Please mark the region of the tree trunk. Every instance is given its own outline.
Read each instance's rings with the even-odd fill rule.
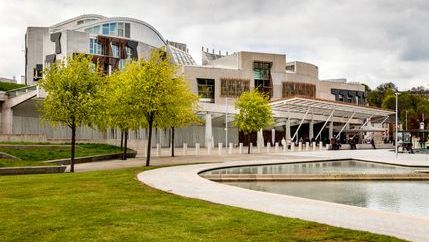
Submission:
[[[175,129],[173,126],[171,129],[172,133],[171,140],[171,147],[172,145],[171,149],[172,147],[171,152],[171,156],[173,157],[175,156],[174,151],[175,153],[174,147],[175,149],[174,143],[175,145],[174,139],[175,133]]]
[[[250,139],[250,134],[251,133],[247,134],[248,142],[248,153],[249,155],[251,150],[250,149],[251,144]]]
[[[121,128],[121,135],[120,148],[122,152],[123,149],[124,136],[124,132]]]
[[[147,153],[146,162],[146,166],[149,166],[150,164],[151,148],[152,131],[153,121],[153,115],[150,115],[149,117],[148,124],[149,134],[148,138]]]
[[[76,134],[76,126],[74,122],[72,124],[71,130],[72,128],[72,132],[71,149],[71,155],[70,172],[72,173],[74,172],[75,158],[75,152]]]
[[[123,136],[124,141],[124,145],[123,154],[122,160],[127,160],[127,145],[128,135],[128,131],[127,129],[124,133],[124,138]]]

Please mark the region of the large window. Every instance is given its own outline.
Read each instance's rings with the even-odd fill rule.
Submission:
[[[237,97],[241,95],[244,91],[248,91],[249,90],[249,86],[250,80],[242,79],[235,79],[227,78],[229,79],[223,78],[221,80],[221,96],[226,97]]]
[[[129,33],[130,29],[130,23],[119,22],[116,22],[112,23],[107,23],[100,26],[100,25],[85,29],[85,32],[96,35],[100,34],[105,35],[115,36],[124,37],[130,37]]]
[[[213,79],[206,79],[198,78],[197,81],[198,89],[198,93],[201,102],[207,102],[214,103],[215,95],[215,80]]]
[[[102,48],[100,43],[99,43],[97,39],[90,39],[90,54],[99,55],[103,54],[102,53]]]
[[[283,97],[302,96],[304,97],[315,98],[316,94],[316,89],[315,85],[306,83],[290,82],[283,82],[283,86],[282,95]]]
[[[272,97],[272,85],[270,69],[271,69],[271,63],[263,62],[254,62],[253,66],[254,78],[254,84],[255,88],[259,90],[262,93],[269,95],[269,97]]]
[[[117,58],[121,57],[119,55],[119,47],[117,45],[113,44],[111,44],[112,54],[113,57]]]

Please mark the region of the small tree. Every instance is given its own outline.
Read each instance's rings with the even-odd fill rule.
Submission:
[[[90,56],[80,54],[76,54],[56,63],[51,64],[44,72],[45,76],[39,83],[39,86],[47,92],[47,96],[41,106],[42,117],[53,125],[62,124],[68,126],[71,130],[71,167],[70,171],[74,173],[76,133],[76,128],[82,125],[91,125],[95,119],[97,111],[96,101],[98,97],[100,88],[103,82],[99,70],[98,65],[94,65]]]
[[[150,166],[151,150],[151,143],[153,127],[165,127],[166,116],[165,112],[171,109],[175,109],[175,105],[177,105],[178,94],[176,94],[186,80],[182,77],[177,77],[177,66],[172,63],[164,50],[155,49],[151,54],[148,60],[142,59],[130,62],[124,69],[124,79],[129,80],[129,84],[132,88],[129,93],[133,112],[137,115],[145,118],[145,126],[147,125],[149,131],[146,162],[146,166]]]
[[[172,81],[176,91],[174,92],[175,97],[170,104],[166,109],[162,111],[160,117],[157,121],[157,127],[159,127],[171,129],[171,156],[174,157],[175,132],[175,128],[179,127],[183,127],[194,124],[200,124],[201,120],[197,117],[196,112],[197,107],[198,103],[198,96],[194,94],[190,91],[186,81],[183,77],[178,77]]]
[[[272,115],[271,108],[269,104],[269,97],[259,92],[258,90],[254,89],[255,90],[243,92],[240,96],[235,103],[235,108],[239,110],[239,113],[235,115],[234,126],[238,127],[248,138],[250,141],[250,133],[259,131],[261,129],[267,127],[271,125],[272,119]],[[250,143],[247,150],[250,155]]]

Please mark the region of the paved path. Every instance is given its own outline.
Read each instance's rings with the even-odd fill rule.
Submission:
[[[367,231],[390,235],[409,240],[418,241],[428,241],[429,235],[429,217],[402,214],[327,202],[296,197],[250,190],[214,182],[200,177],[198,173],[205,170],[225,166],[271,163],[280,163],[307,160],[347,158],[364,159],[372,159],[379,162],[391,163],[405,165],[429,165],[426,155],[413,155],[401,154],[397,160],[394,153],[386,150],[359,150],[357,151],[333,151],[272,154],[268,156],[261,155],[245,161],[229,161],[225,163],[217,163],[167,167],[143,172],[138,175],[139,180],[151,186],[161,190],[183,196],[195,198],[217,203],[239,207],[284,216],[303,219],[328,224],[335,226]]]

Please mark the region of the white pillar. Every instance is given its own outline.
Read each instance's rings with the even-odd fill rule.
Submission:
[[[211,155],[211,153],[213,146],[210,140],[207,145],[207,151],[208,155]]]
[[[316,151],[316,142],[312,142],[312,150],[315,151]]]
[[[187,155],[187,143],[184,143],[183,146],[183,155]]]
[[[309,142],[305,142],[305,150],[308,151],[309,151]]]
[[[222,150],[223,144],[222,143],[218,143],[218,154],[221,155],[222,155]]]
[[[292,151],[293,152],[295,148],[295,144],[296,143],[292,142],[290,143],[291,147],[290,151]]]
[[[272,129],[271,132],[272,132],[271,135],[271,143],[274,144],[275,142],[275,129]]]
[[[263,131],[261,128],[257,133],[257,142],[258,152],[260,151],[260,147],[263,147],[264,145]]]
[[[286,141],[290,141],[291,137],[291,131],[290,122],[290,118],[288,118],[286,122],[286,126],[285,137]]]
[[[309,139],[311,142],[314,137],[314,122],[312,119],[309,124]]]
[[[200,145],[201,144],[197,143],[195,145],[195,155],[199,155]]]
[[[279,143],[277,142],[275,142],[275,153],[277,153],[279,148]]]
[[[302,151],[302,142],[299,142],[298,145],[298,151]]]
[[[243,143],[239,143],[239,154],[242,154],[243,148]]]
[[[269,142],[267,142],[266,151],[268,153],[270,153],[271,143]]]
[[[232,154],[233,150],[233,143],[229,143],[228,153],[231,154]]]
[[[332,137],[333,139],[333,121],[330,121],[329,126],[329,141]]]
[[[253,151],[253,143],[249,143],[250,149],[251,154]]]
[[[322,151],[323,147],[323,143],[321,140],[319,143],[319,150]]]
[[[206,113],[205,118],[205,146],[208,147],[210,142],[212,144],[213,144],[212,135],[212,118],[211,113]]]

